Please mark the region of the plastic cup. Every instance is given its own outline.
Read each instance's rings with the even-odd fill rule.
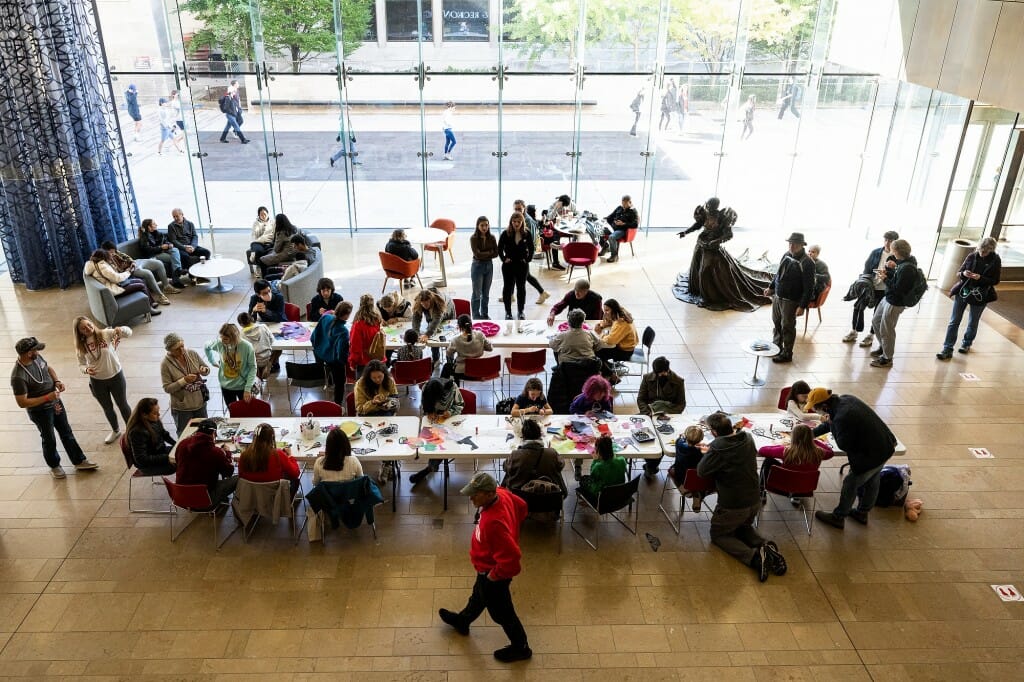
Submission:
[[[513,323],[511,322],[507,322],[506,325],[506,334],[511,334],[512,332]]]

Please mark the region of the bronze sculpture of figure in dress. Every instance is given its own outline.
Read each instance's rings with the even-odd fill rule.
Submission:
[[[674,287],[674,293],[679,299],[713,310],[723,310],[730,309],[749,312],[772,301],[762,293],[771,280],[770,274],[746,268],[735,260],[722,245],[733,237],[732,228],[738,218],[736,213],[731,207],[721,207],[718,197],[713,197],[703,204],[694,209],[694,224],[689,228],[678,233],[681,238],[700,229],[694,249],[689,272],[680,274]]]

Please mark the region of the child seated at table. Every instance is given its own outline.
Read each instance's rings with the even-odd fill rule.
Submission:
[[[704,432],[699,426],[691,425],[684,430],[683,436],[677,439],[675,446],[676,453],[675,460],[668,472],[673,481],[679,489],[681,494],[692,498],[692,507],[695,512],[700,511],[703,498],[702,494],[694,494],[682,487],[687,469],[696,469],[705,451],[699,447],[704,438]]]
[[[511,412],[511,417],[521,417],[533,415],[545,416],[552,414],[552,409],[544,394],[542,382],[537,377],[532,377],[525,383],[523,391],[515,400]]]
[[[411,329],[407,329],[404,333],[403,338],[404,345],[396,350],[395,361],[413,361],[422,359],[423,351],[423,346],[417,344],[419,336],[415,330]]]
[[[614,444],[611,436],[602,436],[595,441],[592,465],[588,475],[582,477],[580,481],[580,488],[583,494],[591,504],[596,506],[598,495],[604,488],[625,483],[626,479],[627,465],[625,459],[620,455],[614,455]]]
[[[812,429],[804,424],[797,424],[793,429],[789,444],[782,444],[763,446],[758,451],[758,456],[765,458],[761,466],[760,481],[762,504],[766,501],[766,485],[769,473],[772,467],[781,463],[787,468],[799,471],[816,471],[819,467],[822,460],[829,459],[834,455],[832,449],[827,443],[814,439]]]

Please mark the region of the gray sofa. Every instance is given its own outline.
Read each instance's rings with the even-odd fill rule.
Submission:
[[[297,305],[305,316],[305,305],[310,302],[317,293],[316,286],[320,278],[324,276],[324,267],[322,253],[319,248],[314,247],[317,257],[315,262],[302,272],[288,280],[279,282],[279,288],[286,302]]]
[[[149,296],[144,292],[132,292],[115,298],[113,294],[99,282],[91,277],[85,277],[84,282],[90,309],[95,319],[104,326],[119,326],[134,318],[145,315],[147,323],[151,320]]]

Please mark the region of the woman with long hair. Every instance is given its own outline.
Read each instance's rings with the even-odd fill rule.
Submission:
[[[335,482],[346,482],[363,475],[361,463],[356,456],[352,454],[351,444],[345,432],[339,428],[334,428],[327,434],[324,455],[318,458],[314,464],[312,482],[314,486],[322,481]]]
[[[595,325],[595,332],[605,347],[598,350],[597,355],[602,361],[603,368],[602,372],[613,385],[619,383],[619,378],[613,370],[611,363],[630,359],[639,342],[639,338],[634,324],[632,315],[614,299],[606,299],[603,305],[604,318]]]
[[[535,377],[531,377],[525,383],[522,393],[516,398],[511,411],[511,417],[521,417],[534,415],[541,416],[551,415],[553,411],[545,396],[541,380]]]
[[[512,320],[511,303],[514,288],[517,296],[518,320],[525,320],[524,308],[525,304],[526,281],[529,270],[529,264],[533,256],[534,245],[526,229],[525,216],[515,211],[510,218],[507,229],[502,232],[498,242],[498,254],[502,264],[503,288],[503,300],[506,312],[506,320]]]
[[[101,284],[117,298],[129,293],[138,292],[145,292],[150,302],[150,314],[155,316],[161,314],[158,304],[163,300],[168,300],[162,294],[158,296],[151,292],[141,278],[132,277],[130,272],[119,272],[111,262],[107,251],[103,249],[96,249],[91,254],[84,267],[84,275],[92,278]]]
[[[292,237],[302,232],[293,224],[285,214],[281,213],[275,216],[273,236],[273,249],[258,259],[262,278],[266,278],[268,268],[293,260],[296,249],[292,242]]]
[[[455,318],[455,312],[453,303],[447,296],[440,294],[435,288],[421,290],[414,300],[411,328],[420,334],[420,342],[426,344],[429,340],[441,327],[444,322]],[[436,365],[440,355],[440,348],[431,346],[431,355]],[[421,327],[424,317],[426,321],[426,328],[421,334]]]
[[[238,327],[231,323],[225,323],[220,327],[218,339],[205,344],[205,353],[209,363],[219,369],[218,376],[225,407],[238,400],[250,401],[252,397],[252,387],[256,379],[257,367],[254,349],[248,341],[242,338]],[[219,361],[214,359],[214,352],[219,356]]]
[[[421,413],[431,423],[441,423],[453,416],[461,414],[464,407],[464,402],[461,392],[452,379],[431,379],[423,387],[421,395]],[[429,459],[426,467],[410,476],[410,482],[415,485],[422,481],[426,476],[439,470],[443,459]]]
[[[765,487],[770,469],[780,463],[787,468],[802,471],[813,471],[819,468],[821,461],[831,458],[833,454],[831,447],[825,442],[814,439],[812,429],[805,425],[799,424],[793,427],[789,444],[783,444],[764,446],[758,450],[758,456],[764,458],[761,469],[760,476],[762,503],[766,497]]]
[[[126,436],[136,467],[150,475],[167,475],[175,473],[176,467],[169,459],[169,454],[176,441],[167,431],[162,422],[159,402],[153,398],[143,398],[137,404],[135,409],[128,418],[126,426]]]
[[[361,376],[363,370],[372,358],[369,354],[370,347],[382,324],[382,318],[376,307],[374,297],[368,293],[360,296],[358,308],[354,314],[350,334],[349,357],[349,365],[355,372],[355,376]]]
[[[807,399],[811,389],[807,382],[798,379],[791,387],[787,399],[787,413],[798,420],[805,421],[820,421],[823,415],[812,411],[805,411],[806,407]]]
[[[79,316],[74,319],[73,326],[75,346],[81,371],[89,377],[90,391],[102,408],[111,430],[104,442],[109,444],[115,441],[120,433],[115,404],[120,412],[123,420],[127,422],[131,413],[126,396],[126,383],[120,360],[116,351],[121,339],[132,335],[132,329],[126,326],[100,329],[87,317]]]
[[[254,482],[270,482],[286,479],[290,481],[292,494],[298,489],[300,472],[297,461],[290,455],[290,445],[280,450],[276,444],[276,433],[273,426],[262,422],[254,429],[252,443],[242,451],[239,459],[238,472],[239,478]]]
[[[471,277],[472,287],[471,304],[472,318],[480,320],[488,320],[488,304],[493,275],[493,260],[498,256],[498,246],[494,236],[491,232],[488,218],[480,215],[477,219],[474,232],[470,239],[470,243],[473,259],[471,266]]]
[[[393,416],[397,411],[397,387],[383,362],[379,360],[372,360],[365,366],[360,379],[355,383],[354,398],[357,416],[379,415],[384,416]]]
[[[599,375],[590,376],[584,383],[581,392],[572,402],[569,409],[571,414],[586,414],[598,412],[612,412],[611,387],[608,381]]]
[[[458,386],[465,377],[465,361],[469,358],[481,358],[485,352],[493,350],[491,344],[480,331],[473,329],[472,320],[469,315],[460,315],[457,321],[459,334],[450,341],[447,351],[447,358],[449,362],[455,361],[453,377]]]

